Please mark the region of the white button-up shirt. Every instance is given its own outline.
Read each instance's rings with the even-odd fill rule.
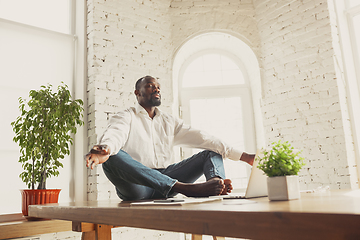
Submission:
[[[173,146],[181,146],[211,150],[220,154],[224,158],[228,158],[234,160],[239,160],[243,152],[227,145],[219,139],[207,134],[200,130],[194,129],[189,126],[184,124],[183,121],[163,112],[156,107],[154,119],[150,118],[147,112],[139,103],[137,107],[133,107],[120,112],[112,117],[106,130],[100,139],[100,144],[105,144],[109,146],[111,151],[111,155],[117,154],[121,149],[128,153],[132,158],[151,168],[164,168],[175,162]]]

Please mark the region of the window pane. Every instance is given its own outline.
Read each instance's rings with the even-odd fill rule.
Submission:
[[[186,87],[197,87],[202,86],[202,81],[200,80],[204,79],[203,74],[203,72],[185,72],[183,77],[184,81],[186,78]],[[183,81],[184,85],[185,85],[185,80],[184,83]]]
[[[223,70],[238,70],[239,68],[231,59],[225,56],[221,56],[221,66]]]
[[[1,133],[0,144],[0,149],[3,155],[3,159],[12,159],[6,163],[7,167],[10,171],[4,171],[0,177],[0,182],[10,181],[11,184],[2,184],[0,190],[7,193],[7,197],[2,199],[2,204],[0,207],[0,214],[21,212],[20,195],[18,189],[27,188],[18,176],[22,171],[21,164],[17,162],[19,155],[18,145],[11,140],[14,136],[10,123],[16,119],[19,115],[18,100],[20,96],[28,100],[28,94],[30,89],[39,89],[41,85],[45,85],[50,82],[55,87],[63,81],[72,89],[73,63],[73,38],[67,35],[40,30],[25,26],[2,21],[0,21],[0,50],[1,54],[0,63],[1,68],[0,75],[0,100],[3,104],[2,109],[2,118],[0,128]],[[48,186],[55,188],[61,188],[60,201],[70,201],[69,194],[70,158],[66,157],[62,162],[64,166],[59,177],[49,179]]]
[[[47,29],[64,33],[70,33],[70,12],[69,8],[70,4],[70,0],[4,0],[0,0],[0,18],[2,18],[30,25]]]
[[[208,54],[203,56],[202,55],[204,66],[204,71],[217,71],[221,70],[221,66],[220,55],[216,54]]]
[[[227,143],[240,149],[245,149],[243,122],[243,112],[240,97],[230,97],[228,98],[220,98],[194,99],[190,100],[190,114],[191,124],[194,128],[201,129],[215,136],[225,140]],[[226,176],[231,179],[233,183],[233,187],[237,189],[242,188],[246,188],[248,179],[247,176],[247,169],[240,161],[224,160]],[[215,115],[213,109],[217,109]]]
[[[226,85],[231,85],[240,84],[237,82],[242,81],[240,82],[244,83],[244,78],[242,73],[241,70],[237,69],[239,70],[232,70],[224,71],[222,72],[222,76],[224,80],[223,84]]]
[[[222,78],[221,71],[207,71],[203,73],[203,79],[201,79],[202,83],[201,85],[204,86],[213,86],[222,85]]]
[[[238,65],[232,60],[228,57],[220,54],[205,54],[193,60],[184,71],[183,82],[183,87],[192,87],[209,86],[232,85],[244,84],[245,82],[243,74]]]

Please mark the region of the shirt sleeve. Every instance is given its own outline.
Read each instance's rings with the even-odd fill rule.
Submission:
[[[131,118],[131,114],[129,110],[125,110],[111,117],[108,125],[102,136],[101,136],[99,144],[103,145],[107,145],[109,146],[111,151],[110,155],[114,155],[117,154],[124,145],[128,137],[130,128]]]
[[[240,160],[241,155],[244,152],[240,150],[228,145],[220,139],[213,136],[201,130],[195,129],[183,123],[183,121],[179,119],[175,120],[174,145],[184,146],[187,147],[204,149],[213,151],[218,153],[224,158],[228,158],[232,160]]]

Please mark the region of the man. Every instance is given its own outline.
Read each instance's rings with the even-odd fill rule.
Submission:
[[[135,87],[135,94],[139,105],[120,112],[111,118],[108,126],[101,138],[99,145],[95,145],[86,156],[87,167],[93,167],[101,163],[105,174],[115,186],[118,196],[124,200],[154,199],[171,197],[179,193],[193,197],[202,197],[231,193],[232,188],[231,181],[225,177],[223,158],[227,157],[234,160],[243,160],[252,166],[255,155],[251,155],[228,146],[218,139],[185,125],[182,121],[168,114],[164,113],[157,108],[161,103],[160,84],[153,76],[145,76],[137,81]],[[206,150],[178,163],[174,163],[173,145],[201,148]],[[204,173],[207,182],[199,183],[194,183]]]

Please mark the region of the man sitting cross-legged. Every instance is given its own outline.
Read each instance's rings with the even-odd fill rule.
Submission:
[[[231,147],[217,138],[186,125],[180,120],[156,108],[161,104],[160,85],[155,77],[145,76],[137,81],[135,87],[135,94],[139,105],[120,112],[112,117],[108,126],[100,139],[99,144],[94,146],[86,156],[86,165],[92,169],[98,164],[102,164],[104,173],[113,184],[119,197],[124,200],[132,200],[165,198],[174,196],[178,193],[191,197],[200,197],[220,195],[229,193],[232,189],[231,180],[225,178],[223,158],[229,158],[233,160],[241,160],[252,165],[255,155],[246,153]],[[178,163],[174,163],[174,154],[173,149],[174,145],[206,149],[193,156]],[[193,183],[204,174],[207,181],[200,183]]]

